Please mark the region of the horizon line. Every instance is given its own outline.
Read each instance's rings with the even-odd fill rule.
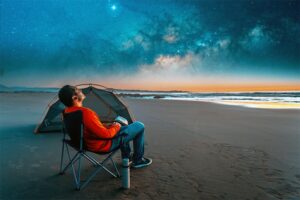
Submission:
[[[127,88],[119,88],[109,87],[103,86],[107,89],[123,91],[127,91],[148,92],[181,92],[198,93],[196,92],[203,93],[244,93],[265,92],[279,92],[277,93],[284,92],[300,92],[300,85],[298,86],[294,86],[293,88],[287,89],[290,87],[288,87],[284,89],[282,87],[280,88],[274,89],[277,87],[270,89],[266,89],[266,86],[256,87],[251,88],[245,87],[239,87],[244,89],[231,88],[229,87],[225,89],[218,88],[212,89],[210,87],[206,88],[202,88],[202,90],[192,90],[170,89],[164,89],[166,90],[158,89],[143,89],[137,88],[133,89]],[[30,90],[45,89],[52,89],[59,90],[60,87],[50,87],[44,86],[40,87],[32,86],[9,86],[2,84],[0,84],[1,88],[0,86],[0,92],[9,92],[9,90],[17,89],[20,91],[10,91],[13,92],[30,92]],[[96,86],[99,84],[86,83],[88,84],[77,84],[80,85],[87,85]],[[7,91],[4,90],[7,89]]]

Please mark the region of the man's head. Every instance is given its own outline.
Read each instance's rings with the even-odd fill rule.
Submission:
[[[68,107],[75,106],[82,106],[82,103],[85,98],[85,96],[80,89],[76,88],[75,86],[65,85],[60,89],[58,94],[59,98],[59,99],[64,105]]]

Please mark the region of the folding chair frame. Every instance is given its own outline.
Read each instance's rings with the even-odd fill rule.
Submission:
[[[70,145],[70,140],[66,140],[66,130],[64,124],[63,127],[63,134],[61,159],[60,168],[60,173],[58,174],[63,175],[66,171],[66,170],[72,167],[72,169],[75,185],[77,190],[83,189],[95,176],[96,174],[102,170],[104,170],[115,178],[120,177],[120,174],[117,168],[116,164],[113,159],[114,154],[119,150],[119,148],[105,154],[105,155],[109,154],[108,155],[105,159],[100,162],[99,162],[95,159],[89,155],[88,155],[86,150],[83,149],[83,124],[81,124],[80,137],[80,148],[78,149]],[[82,157],[91,162],[96,168],[87,178],[85,181],[81,180],[81,159]],[[69,159],[69,163],[63,168],[64,154],[65,148]],[[114,167],[114,169],[115,173],[105,167],[105,164],[110,160]],[[77,152],[71,159],[71,157],[69,149],[68,145],[69,146],[76,150]],[[77,169],[76,171],[75,166],[74,166],[76,162],[78,162]],[[100,154],[103,155],[103,153]]]

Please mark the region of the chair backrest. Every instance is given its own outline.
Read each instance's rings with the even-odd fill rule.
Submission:
[[[83,145],[83,116],[82,111],[78,110],[78,111],[71,112],[69,113],[65,113],[63,110],[63,121],[65,130],[69,136],[71,140],[71,143],[76,147],[82,149]]]

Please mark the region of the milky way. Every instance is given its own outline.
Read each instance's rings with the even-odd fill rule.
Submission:
[[[288,79],[296,79],[300,77],[300,57],[299,53],[300,41],[300,17],[298,13],[300,9],[300,2],[287,0],[277,1],[265,0],[251,1],[189,0],[182,0],[172,1],[162,0],[158,1],[150,0],[137,1],[131,0],[115,1],[111,0],[67,1],[52,0],[38,1],[31,0],[23,1],[16,1],[2,0],[0,4],[1,14],[0,22],[1,28],[0,48],[1,52],[0,76],[2,80],[0,83],[11,84],[16,80],[20,83],[28,81],[25,77],[34,77],[47,80],[56,78],[60,79],[71,74],[86,77],[96,74],[100,77],[116,74],[127,76],[140,72],[155,73],[162,71],[180,71],[183,67],[185,72],[196,74],[220,75],[225,74],[274,77]]]

